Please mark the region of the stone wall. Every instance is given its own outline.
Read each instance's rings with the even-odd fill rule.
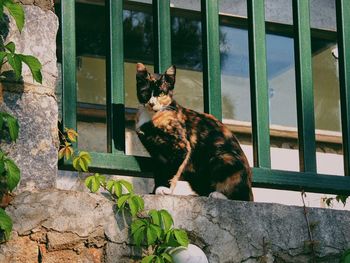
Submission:
[[[7,210],[14,220],[14,229],[11,241],[0,246],[0,262],[87,262],[98,262],[115,263],[132,262],[139,258],[140,251],[133,246],[128,235],[128,226],[129,219],[115,213],[113,203],[102,195],[71,191],[53,190],[36,193],[25,192],[17,196]],[[178,197],[145,195],[146,209],[168,209],[174,217],[175,226],[187,229],[192,242],[203,249],[211,263],[222,262],[312,262],[312,257],[306,245],[309,239],[303,207],[299,207],[212,199],[201,197]],[[312,234],[316,244],[315,262],[338,262],[343,252],[350,247],[350,212],[324,209],[308,208],[308,218],[313,228]]]
[[[57,75],[56,56],[56,36],[58,28],[58,20],[56,15],[51,11],[52,5],[52,0],[38,1],[20,1],[26,4],[36,4],[34,5],[24,5],[25,15],[25,23],[23,31],[20,34],[12,18],[5,20],[7,25],[1,25],[1,34],[5,39],[5,43],[12,40],[16,45],[16,52],[37,57],[43,66],[42,70],[43,78],[43,84],[35,83],[28,67],[23,65],[22,75],[23,79],[19,82],[11,81],[11,77],[7,81],[0,83],[0,111],[5,111],[10,113],[18,118],[20,126],[19,140],[14,144],[2,146],[16,162],[21,170],[21,175],[20,190],[40,189],[54,186],[57,172],[57,145],[58,141],[57,136],[57,103],[55,95],[55,91]],[[10,69],[5,65],[3,70]]]

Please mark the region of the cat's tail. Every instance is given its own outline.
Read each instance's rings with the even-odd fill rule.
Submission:
[[[171,194],[173,193],[177,183],[181,177],[181,176],[185,169],[190,159],[191,153],[191,146],[189,141],[187,139],[186,142],[186,148],[187,152],[185,157],[183,161],[179,167],[177,172],[174,177],[170,180],[170,186]]]

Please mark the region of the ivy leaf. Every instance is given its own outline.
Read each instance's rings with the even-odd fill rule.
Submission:
[[[76,142],[76,137],[78,137],[78,133],[73,129],[69,128],[71,129],[65,128],[65,131],[69,140],[72,142]]]
[[[3,127],[4,121],[3,115],[0,113],[0,131],[1,131]]]
[[[0,208],[0,229],[4,231],[5,240],[9,240],[13,225],[12,220],[6,213],[3,209]]]
[[[130,210],[131,215],[134,216],[141,210],[138,203],[134,197],[136,196],[132,196],[128,199],[128,203]]]
[[[133,238],[135,242],[136,246],[140,247],[144,239],[145,226],[139,228],[134,232],[133,237]]]
[[[6,46],[5,44],[5,48],[12,53],[16,52],[15,51],[15,46],[14,42],[9,42]]]
[[[118,199],[117,204],[118,208],[121,209],[125,206],[126,203],[130,196],[130,194],[127,194],[123,195]]]
[[[21,5],[22,4],[14,3],[10,0],[4,0],[3,4],[7,9],[11,15],[15,20],[17,27],[19,30],[21,32],[23,28],[25,19],[25,16],[23,8]]]
[[[150,255],[145,257],[144,257],[141,262],[142,263],[151,263],[153,260],[154,259],[156,258],[156,255]]]
[[[148,214],[151,218],[152,219],[152,223],[156,225],[161,226],[161,220],[160,213],[156,210],[152,209],[154,210],[150,210]]]
[[[164,252],[164,253],[161,254],[161,257],[165,260],[163,261],[168,262],[172,263],[173,261],[173,259],[169,253]]]
[[[5,169],[7,177],[7,184],[10,191],[13,191],[14,189],[18,184],[20,180],[20,170],[17,166],[13,160],[9,159],[5,159],[4,161],[5,165]]]
[[[158,237],[157,232],[152,226],[151,224],[147,229],[146,231],[147,243],[148,246],[155,244],[156,241]]]
[[[117,197],[119,197],[123,194],[122,189],[122,185],[117,181],[115,181],[114,184],[114,192]]]
[[[182,246],[187,247],[189,243],[189,240],[187,234],[184,230],[178,229],[174,229],[174,235],[176,239],[177,242]]]
[[[120,183],[127,189],[129,193],[133,193],[133,185],[129,182],[125,180],[119,180]]]
[[[19,80],[21,76],[22,70],[22,61],[18,54],[14,54],[8,53],[6,54],[8,62],[11,66],[15,73],[16,80]]]
[[[91,163],[91,157],[89,153],[84,151],[82,151],[78,154],[80,155],[74,159],[73,162],[73,167],[78,171],[82,171],[87,172],[88,170],[88,168]]]
[[[0,176],[4,173],[5,169],[5,163],[3,159],[4,158],[0,158]]]
[[[7,114],[6,117],[6,121],[8,126],[10,137],[12,141],[16,141],[18,137],[19,129],[19,125],[17,119],[9,114]]]
[[[144,219],[137,219],[133,221],[131,225],[131,234],[133,235],[139,228],[144,227],[147,225],[147,221]]]
[[[41,72],[42,66],[39,60],[35,57],[30,55],[25,55],[21,54],[17,56],[21,57],[20,58],[29,68],[35,81],[36,81],[41,84],[42,82],[42,74]]]
[[[0,0],[0,21],[2,19],[4,10],[4,5],[3,0]],[[1,66],[1,62],[0,64]]]
[[[4,51],[0,51],[0,70],[3,63],[4,58],[5,58],[7,53]]]
[[[160,212],[160,213],[162,225],[162,229],[163,228],[165,232],[169,231],[173,224],[173,219],[169,212],[168,211],[163,209],[163,210],[158,211]]]
[[[100,187],[100,178],[99,174],[95,174],[95,175],[90,176],[85,179],[85,184],[86,186],[90,191],[94,193],[98,191]]]
[[[63,158],[63,156],[67,159],[65,160],[69,160],[72,156],[74,152],[73,148],[72,148],[71,144],[66,142],[59,151],[58,156],[59,159]]]
[[[342,256],[340,260],[340,263],[349,263],[350,261],[350,249],[348,250],[346,250]]]

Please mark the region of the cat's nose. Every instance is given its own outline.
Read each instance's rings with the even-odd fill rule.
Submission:
[[[148,104],[151,108],[152,107],[155,105],[153,102],[148,102]]]

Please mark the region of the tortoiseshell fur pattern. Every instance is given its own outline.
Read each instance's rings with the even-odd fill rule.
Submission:
[[[253,197],[251,188],[252,178],[252,173],[246,157],[243,152],[237,139],[231,131],[212,115],[204,113],[200,113],[181,106],[173,98],[173,91],[175,83],[176,70],[175,66],[171,66],[164,74],[150,74],[142,63],[138,63],[136,76],[138,100],[142,105],[136,120],[136,130],[139,138],[146,149],[154,160],[155,174],[155,187],[163,186],[170,187],[171,194],[178,180],[183,180],[189,183],[194,192],[202,196],[217,196],[222,194],[229,199],[252,201]]]

